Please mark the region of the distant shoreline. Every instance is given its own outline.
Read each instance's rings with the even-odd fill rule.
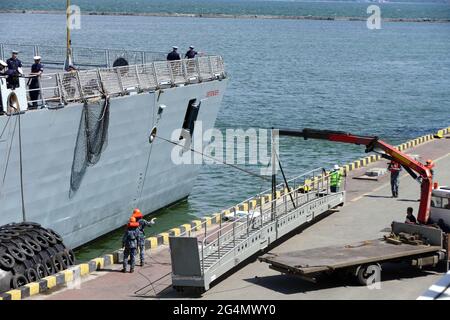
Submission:
[[[138,16],[161,17],[180,17],[203,18],[217,18],[240,19],[265,19],[300,20],[317,20],[340,21],[366,21],[368,17],[349,17],[327,16],[295,16],[273,15],[256,15],[248,14],[244,15],[224,14],[211,14],[189,13],[175,13],[151,12],[147,13],[121,12],[98,12],[88,11],[90,12],[85,12],[81,15],[117,16]],[[383,18],[382,20],[386,22],[422,22],[445,23],[449,23],[450,19],[420,18]],[[16,10],[0,9],[0,13],[31,14],[65,14],[65,11],[59,10]]]

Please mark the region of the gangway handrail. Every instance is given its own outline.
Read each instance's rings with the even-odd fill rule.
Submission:
[[[203,274],[205,270],[204,264],[205,256],[205,251],[210,248],[216,248],[218,249],[205,257],[207,257],[217,252],[219,261],[221,258],[220,253],[222,247],[232,242],[235,243],[237,236],[238,238],[243,234],[250,234],[249,228],[254,225],[253,222],[253,213],[251,218],[247,215],[234,221],[230,224],[226,224],[226,228],[230,228],[232,229],[222,234],[222,228],[220,228],[197,243],[200,243],[201,268]],[[276,221],[282,216],[293,211],[289,211],[287,205],[290,202],[286,199],[288,195],[293,195],[297,201],[297,206],[299,196],[298,192],[299,188],[295,188],[288,193],[283,195],[285,200],[278,204],[278,198],[273,199],[269,202],[266,211],[260,205],[260,215],[254,219],[260,218],[261,222],[261,228],[263,227],[265,218],[270,217],[266,223],[276,220]],[[327,181],[326,190],[327,196],[329,193],[329,183],[330,173],[327,172],[325,175],[320,177],[319,181],[322,181],[322,188],[318,182],[317,188],[313,187],[310,192],[301,195],[303,198],[306,194],[306,201],[299,206],[302,207],[307,204],[313,203],[321,198],[309,199],[309,194],[312,193],[316,194],[322,191],[324,181]],[[281,206],[285,206],[285,210],[282,214],[278,214],[278,208]],[[213,236],[218,236],[212,241],[208,242],[207,240]],[[236,228],[240,228],[238,234],[236,234]],[[276,208],[275,209],[273,213],[272,208]],[[244,230],[240,229],[244,226]],[[232,235],[232,238],[228,239]]]
[[[230,250],[227,252],[222,256],[219,255],[219,259],[218,259],[211,265],[207,268],[210,269],[212,268],[220,262],[224,263],[223,262],[223,260],[226,256],[227,255],[232,253],[233,251],[234,250]],[[296,208],[296,210],[306,205],[310,205],[315,202],[322,200],[322,198],[317,198],[310,201],[304,203],[298,208]],[[274,222],[278,222],[278,219],[282,216],[280,215],[276,215],[274,220],[276,221]],[[202,274],[204,274],[205,270],[203,263],[202,264],[201,266]],[[241,241],[244,242],[251,236],[249,235],[244,239]],[[292,211],[285,213],[287,214],[291,214],[295,211],[293,209]],[[333,194],[331,194],[326,195],[329,196]],[[220,250],[220,248],[217,249]]]
[[[293,181],[302,177],[306,177],[305,178],[304,180],[311,180],[311,174],[313,174],[313,176],[312,180],[314,180],[315,175],[313,173],[319,171],[323,173],[325,172],[326,174],[326,170],[322,167],[320,167],[297,176],[289,180],[288,181],[288,182]],[[240,204],[242,204],[248,202],[252,200],[260,199],[262,195],[263,195],[268,192],[272,190],[271,189],[267,189],[257,195],[246,200],[233,207],[234,208]],[[291,194],[296,191],[300,188],[304,186],[304,184],[293,187],[292,187],[287,194]],[[206,236],[202,241],[204,242],[204,241],[212,236],[217,233],[220,233],[220,227],[218,231],[217,229],[214,233]],[[243,219],[246,219],[246,217],[243,217],[233,221],[233,223],[240,222],[242,218]],[[276,186],[278,187],[283,186],[286,184],[282,183],[281,183]],[[324,176],[321,178],[328,177],[329,177],[329,174]],[[273,199],[269,202],[271,203],[277,199]]]
[[[306,180],[313,180],[315,176],[315,172],[320,172],[322,173],[327,172],[325,168],[321,167],[317,167],[287,180],[288,184],[294,181],[294,187],[290,187],[297,190],[304,185]],[[217,214],[220,215],[219,219],[222,220],[224,212],[228,210],[229,211],[233,211],[237,207],[245,203],[249,203],[253,200],[260,200],[264,194],[271,192],[271,189],[267,189],[239,203],[234,206],[224,210]],[[207,237],[208,223],[207,219],[202,222],[197,226],[193,227],[194,231],[199,230],[204,230],[205,238]],[[178,235],[178,237],[185,237],[191,235],[192,230],[186,230]],[[303,177],[305,177],[302,184],[295,186],[295,181],[299,180]],[[276,185],[276,190],[281,189],[281,187],[285,186],[285,182],[283,182]],[[219,229],[222,227],[220,225]]]

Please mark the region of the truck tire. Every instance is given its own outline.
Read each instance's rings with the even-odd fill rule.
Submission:
[[[359,284],[366,286],[372,285],[376,283],[378,281],[380,281],[381,269],[381,267],[377,264],[372,264],[370,265],[363,265],[358,268],[356,275]]]

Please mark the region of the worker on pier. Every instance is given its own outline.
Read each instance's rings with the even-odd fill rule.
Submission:
[[[143,215],[140,210],[141,209],[135,208],[137,209],[134,209],[132,217],[134,217],[139,225],[138,230],[137,228],[138,236],[138,245],[140,260],[140,267],[144,266],[145,262],[145,227],[154,225],[155,223],[156,218],[154,218],[149,221],[143,219]]]
[[[407,215],[405,221],[406,224],[417,224],[417,221],[413,214],[413,209],[412,207],[408,207],[407,210]]]
[[[341,182],[341,174],[339,165],[335,164],[333,170],[330,174],[330,191],[334,193],[339,191]]]
[[[430,170],[432,178],[434,175],[434,169],[433,171],[434,166],[434,162],[430,159],[428,159],[427,161],[426,159],[426,163],[425,166]]]
[[[393,160],[389,163],[388,167],[388,171],[389,169],[391,175],[390,176],[391,189],[392,197],[397,198],[398,198],[399,186],[399,176],[402,169],[400,164]]]
[[[30,98],[32,105],[29,109],[37,109],[38,101],[39,97],[41,93],[39,89],[40,89],[40,77],[44,71],[44,67],[41,63],[41,57],[39,56],[35,56],[34,59],[34,63],[31,67],[30,79],[28,80]]]
[[[177,50],[178,50],[178,48],[177,46],[173,46],[172,49],[172,51],[167,55],[167,59],[168,61],[181,60],[181,58]]]
[[[134,217],[130,217],[126,230],[123,236],[122,243],[124,250],[123,262],[123,266],[122,273],[127,271],[128,260],[130,257],[130,273],[134,273],[135,263],[135,259],[137,246],[138,234],[138,230],[139,224]]]

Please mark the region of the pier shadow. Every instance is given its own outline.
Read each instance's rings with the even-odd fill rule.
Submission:
[[[391,196],[389,196],[373,195],[364,195],[364,197],[373,198],[379,198],[392,199],[396,199]]]
[[[279,274],[270,276],[250,278],[243,280],[254,285],[256,285],[287,295],[312,292],[329,289],[338,288],[352,288],[356,289],[362,287],[353,277],[340,277],[337,275],[324,276],[318,279],[316,283],[311,282],[292,275]],[[424,269],[420,270],[407,265],[406,263],[387,263],[383,265],[381,277],[381,285],[385,282],[422,278],[430,275],[443,274],[446,272],[442,268],[432,270],[430,269]]]
[[[418,200],[416,199],[412,200],[414,199],[397,199],[397,201],[406,202],[418,202]]]
[[[332,209],[320,215],[317,219],[312,221],[308,222],[273,242],[264,250],[256,253],[237,266],[231,269],[227,272],[214,281],[210,283],[210,287],[212,288],[219,283],[229,277],[236,272],[241,269],[252,263],[256,262],[258,257],[270,251],[290,238],[296,235],[301,233],[308,228],[318,222],[332,214],[338,211],[338,209]],[[182,292],[178,292],[170,286],[156,295],[139,295],[140,298],[166,299],[199,298],[202,296],[203,292],[199,292],[193,289],[186,289]],[[243,289],[241,288],[237,288],[236,290]]]

